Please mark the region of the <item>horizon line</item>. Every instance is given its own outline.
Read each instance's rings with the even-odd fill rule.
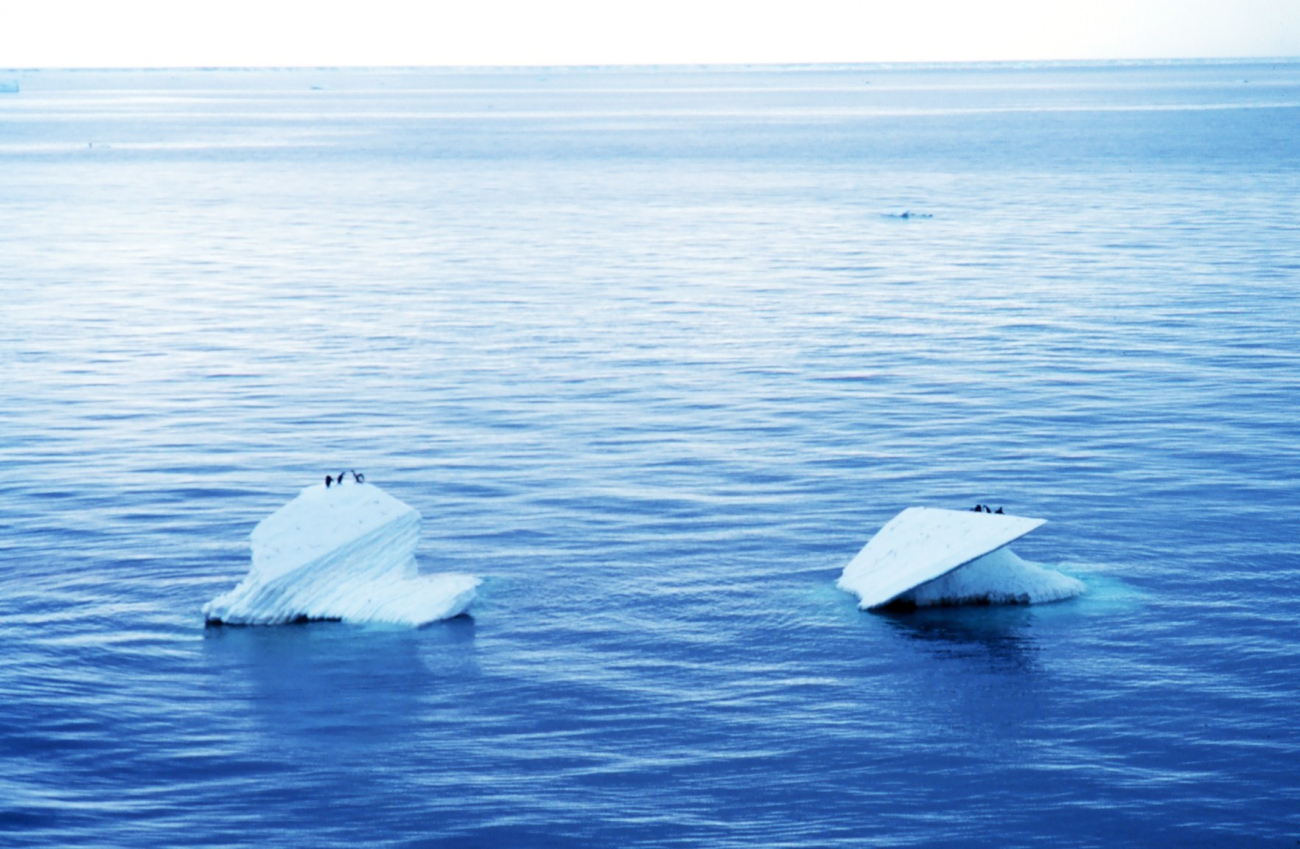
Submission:
[[[712,62],[661,62],[542,64],[338,64],[304,65],[292,64],[206,65],[35,66],[2,68],[2,73],[79,72],[210,71],[384,71],[402,72],[423,71],[577,71],[621,69],[654,70],[739,70],[761,68],[776,68],[796,70],[871,68],[875,69],[1046,66],[1218,65],[1300,63],[1300,55],[1287,56],[1227,56],[1189,57],[1025,59],[846,61],[802,62],[798,61]]]

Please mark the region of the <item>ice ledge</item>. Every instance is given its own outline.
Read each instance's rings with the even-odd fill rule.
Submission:
[[[258,524],[252,534],[252,567],[240,584],[206,604],[202,610],[208,624],[277,624],[307,620],[339,620],[356,623],[377,622],[417,626],[462,614],[475,599],[478,577],[453,573],[420,575],[414,559],[421,517],[417,511],[371,484],[348,483],[331,487],[317,485],[306,488],[297,497]]]
[[[978,512],[915,507],[906,509],[889,521],[845,568],[836,586],[859,597],[861,609],[874,609],[896,601],[930,604],[1029,602],[1054,600],[1081,593],[1084,585],[1073,579],[1025,562],[1003,547],[1045,523],[1042,519]]]

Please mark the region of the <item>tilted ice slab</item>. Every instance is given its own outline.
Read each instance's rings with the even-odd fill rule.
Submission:
[[[276,624],[306,620],[335,620],[420,625],[462,614],[472,602],[480,579],[470,575],[450,573],[420,576],[414,558],[421,518],[415,509],[368,483],[347,483],[330,487],[320,484],[305,488],[297,497],[258,524],[251,536],[253,563],[248,575],[232,590],[212,600],[202,609],[209,624]]]
[[[1068,598],[1085,591],[1082,582],[1023,560],[1004,546],[1044,524],[1044,520],[989,513],[916,507],[905,509],[884,526],[845,568],[837,586],[860,597],[860,609],[874,609],[895,601],[924,605],[984,603],[1038,603]]]

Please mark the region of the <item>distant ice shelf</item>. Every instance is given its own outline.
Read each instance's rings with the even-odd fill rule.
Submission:
[[[355,623],[385,623],[416,626],[462,614],[474,600],[479,579],[471,575],[452,573],[420,575],[414,558],[421,518],[415,509],[370,484],[351,482],[330,487],[320,484],[305,488],[298,496],[258,524],[251,536],[253,565],[245,578],[232,590],[213,599],[202,609],[208,624],[269,625],[308,620],[339,620]]]
[[[1078,580],[1019,558],[1004,546],[1044,524],[1044,520],[1000,514],[918,507],[904,509],[881,529],[846,567],[836,585],[860,598],[860,609],[875,609],[894,602],[921,605],[1040,603],[1068,598],[1084,592],[1085,586]]]

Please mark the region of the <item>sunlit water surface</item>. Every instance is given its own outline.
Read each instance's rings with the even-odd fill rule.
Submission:
[[[1292,846],[1300,836],[1300,116],[1300,65],[459,72],[9,73],[22,87],[0,102],[0,841],[7,845],[614,846]],[[339,625],[205,630],[199,608],[245,574],[252,526],[306,485],[349,466],[424,513],[421,569],[472,571],[486,580],[471,616],[412,631]],[[868,615],[833,586],[842,566],[895,511],[916,504],[963,508],[979,501],[1050,521],[1014,549],[1085,581],[1087,596],[1051,606]]]

